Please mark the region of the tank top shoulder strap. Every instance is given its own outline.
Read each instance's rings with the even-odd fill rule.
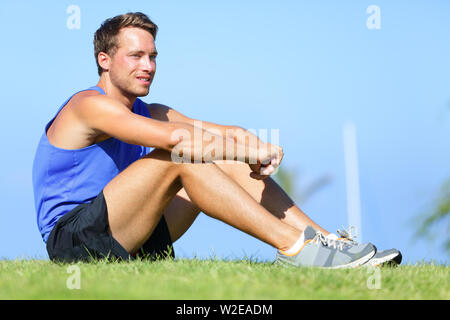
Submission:
[[[97,86],[92,86],[87,89],[81,91],[95,90],[102,94],[103,95],[105,95],[106,94],[104,90],[101,87]]]

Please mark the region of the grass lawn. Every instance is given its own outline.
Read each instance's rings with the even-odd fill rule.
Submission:
[[[56,264],[46,260],[0,260],[0,299],[184,299],[204,300],[217,299],[263,299],[273,300],[286,299],[290,300],[305,299],[450,299],[450,270],[447,266],[428,264],[406,265],[395,268],[361,268],[346,270],[328,270],[308,268],[287,268],[275,266],[270,263],[247,260],[241,261],[182,259],[151,262],[139,260],[128,263],[109,263],[103,262],[68,264]],[[79,289],[68,289],[72,287],[79,285]]]

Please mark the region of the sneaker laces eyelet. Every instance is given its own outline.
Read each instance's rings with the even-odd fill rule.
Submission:
[[[324,236],[320,231],[317,231],[313,241],[314,243],[319,244],[319,241],[322,245],[326,246],[331,247],[340,251],[344,250],[345,247],[350,245],[344,240],[332,239]]]

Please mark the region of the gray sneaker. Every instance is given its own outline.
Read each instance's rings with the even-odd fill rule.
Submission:
[[[277,253],[275,264],[284,265],[312,267],[317,267],[330,269],[347,268],[351,268],[359,266],[370,260],[376,253],[376,247],[369,243],[365,244],[354,244],[344,240],[337,240],[325,237],[322,233],[309,226],[304,231],[305,242],[301,250],[295,255],[289,256],[278,250]]]
[[[370,266],[375,267],[380,266],[389,266],[394,267],[400,265],[402,260],[402,255],[400,251],[396,249],[388,249],[390,250],[377,251],[375,255],[366,263],[366,266]],[[336,230],[341,238],[338,239],[345,240],[354,245],[357,245],[357,242],[353,238],[352,233],[345,230]],[[351,227],[350,230],[351,232]]]

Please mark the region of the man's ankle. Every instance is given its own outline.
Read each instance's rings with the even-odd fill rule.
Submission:
[[[291,256],[297,254],[302,248],[304,244],[304,234],[302,231],[301,234],[295,241],[291,246],[283,248],[284,249],[279,249],[283,254]]]

